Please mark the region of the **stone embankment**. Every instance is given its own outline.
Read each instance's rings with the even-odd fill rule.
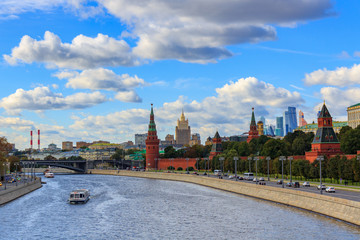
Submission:
[[[41,180],[41,178],[36,178],[36,180],[32,182],[26,183],[21,183],[17,186],[12,186],[9,188],[5,190],[0,191],[0,205],[7,203],[16,199],[37,189],[42,187]]]
[[[307,210],[318,213],[338,219],[360,226],[360,202],[328,196],[306,192],[297,191],[290,189],[277,188],[264,185],[257,185],[241,182],[231,181],[203,176],[190,175],[186,174],[180,174],[153,172],[118,171],[116,170],[91,170],[91,174],[103,174],[156,179],[178,181],[187,182],[231,192],[257,198],[279,203]]]

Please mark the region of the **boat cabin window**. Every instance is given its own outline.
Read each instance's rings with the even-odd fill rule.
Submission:
[[[84,195],[82,194],[80,194],[80,198],[84,198]]]
[[[74,194],[70,194],[70,197],[73,198],[74,198]]]

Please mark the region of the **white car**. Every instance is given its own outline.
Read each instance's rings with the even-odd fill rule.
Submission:
[[[303,187],[310,187],[310,183],[308,182],[304,182],[303,185]]]
[[[232,179],[236,177],[233,175],[229,175],[229,177],[227,178]]]
[[[317,187],[318,190],[322,190],[320,189],[325,190],[326,190],[326,186],[324,185],[320,186],[319,184]]]
[[[265,181],[264,177],[260,177],[259,180],[260,181]]]
[[[259,179],[255,178],[251,181],[255,182],[259,182]]]
[[[329,192],[335,193],[335,188],[333,187],[327,187],[325,191],[331,193]]]

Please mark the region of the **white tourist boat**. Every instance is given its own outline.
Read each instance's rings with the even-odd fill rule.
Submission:
[[[68,200],[69,203],[86,203],[90,198],[90,191],[86,189],[77,189],[79,190],[75,190],[70,193],[70,196]]]
[[[54,178],[54,173],[50,172],[46,172],[45,175],[46,178]]]

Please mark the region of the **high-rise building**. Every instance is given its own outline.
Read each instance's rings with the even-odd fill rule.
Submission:
[[[153,104],[151,104],[150,123],[149,121],[148,135],[146,141],[145,140],[146,146],[146,169],[148,170],[155,169],[157,168],[156,164],[158,163],[154,160],[159,158],[159,145],[160,141],[157,136],[156,125],[154,119]]]
[[[282,136],[280,137],[284,136],[283,120],[283,117],[276,117],[276,122],[275,135],[278,136]]]
[[[188,119],[185,120],[185,116],[183,110],[180,118],[181,119],[177,121],[177,125],[175,131],[175,136],[176,144],[185,145],[189,145],[190,141],[191,133],[190,127],[188,123]]]
[[[304,114],[300,109],[299,112],[299,127],[301,127],[307,125],[307,123],[305,119],[304,118]]]
[[[66,142],[62,142],[62,150],[71,151],[73,150],[73,142],[69,141],[64,141]]]
[[[263,116],[261,116],[259,121],[261,121],[265,127],[266,124],[265,119],[265,117]]]
[[[288,110],[284,112],[284,136],[286,136],[289,132],[293,132],[297,127],[296,109],[295,107],[288,107]]]
[[[360,103],[353,105],[348,107],[347,109],[348,117],[348,126],[355,128],[360,125]]]
[[[196,133],[192,134],[192,138],[191,138],[189,146],[190,144],[190,146],[197,145],[201,145],[200,133],[199,135],[199,133]]]
[[[145,141],[147,138],[148,134],[146,133],[144,134],[135,134],[135,145],[138,146],[143,146],[145,145]]]
[[[255,122],[254,108],[252,108],[252,114],[250,126],[250,130],[248,134],[247,142],[249,143],[252,139],[260,137],[259,136],[259,134],[257,129],[256,120]]]
[[[266,135],[269,136],[275,136],[274,129],[275,128],[271,125],[267,125],[266,128]],[[264,130],[264,135],[265,133],[265,128]]]
[[[175,135],[167,134],[165,138],[165,141],[170,143],[171,144],[175,144],[175,141],[174,136]]]

